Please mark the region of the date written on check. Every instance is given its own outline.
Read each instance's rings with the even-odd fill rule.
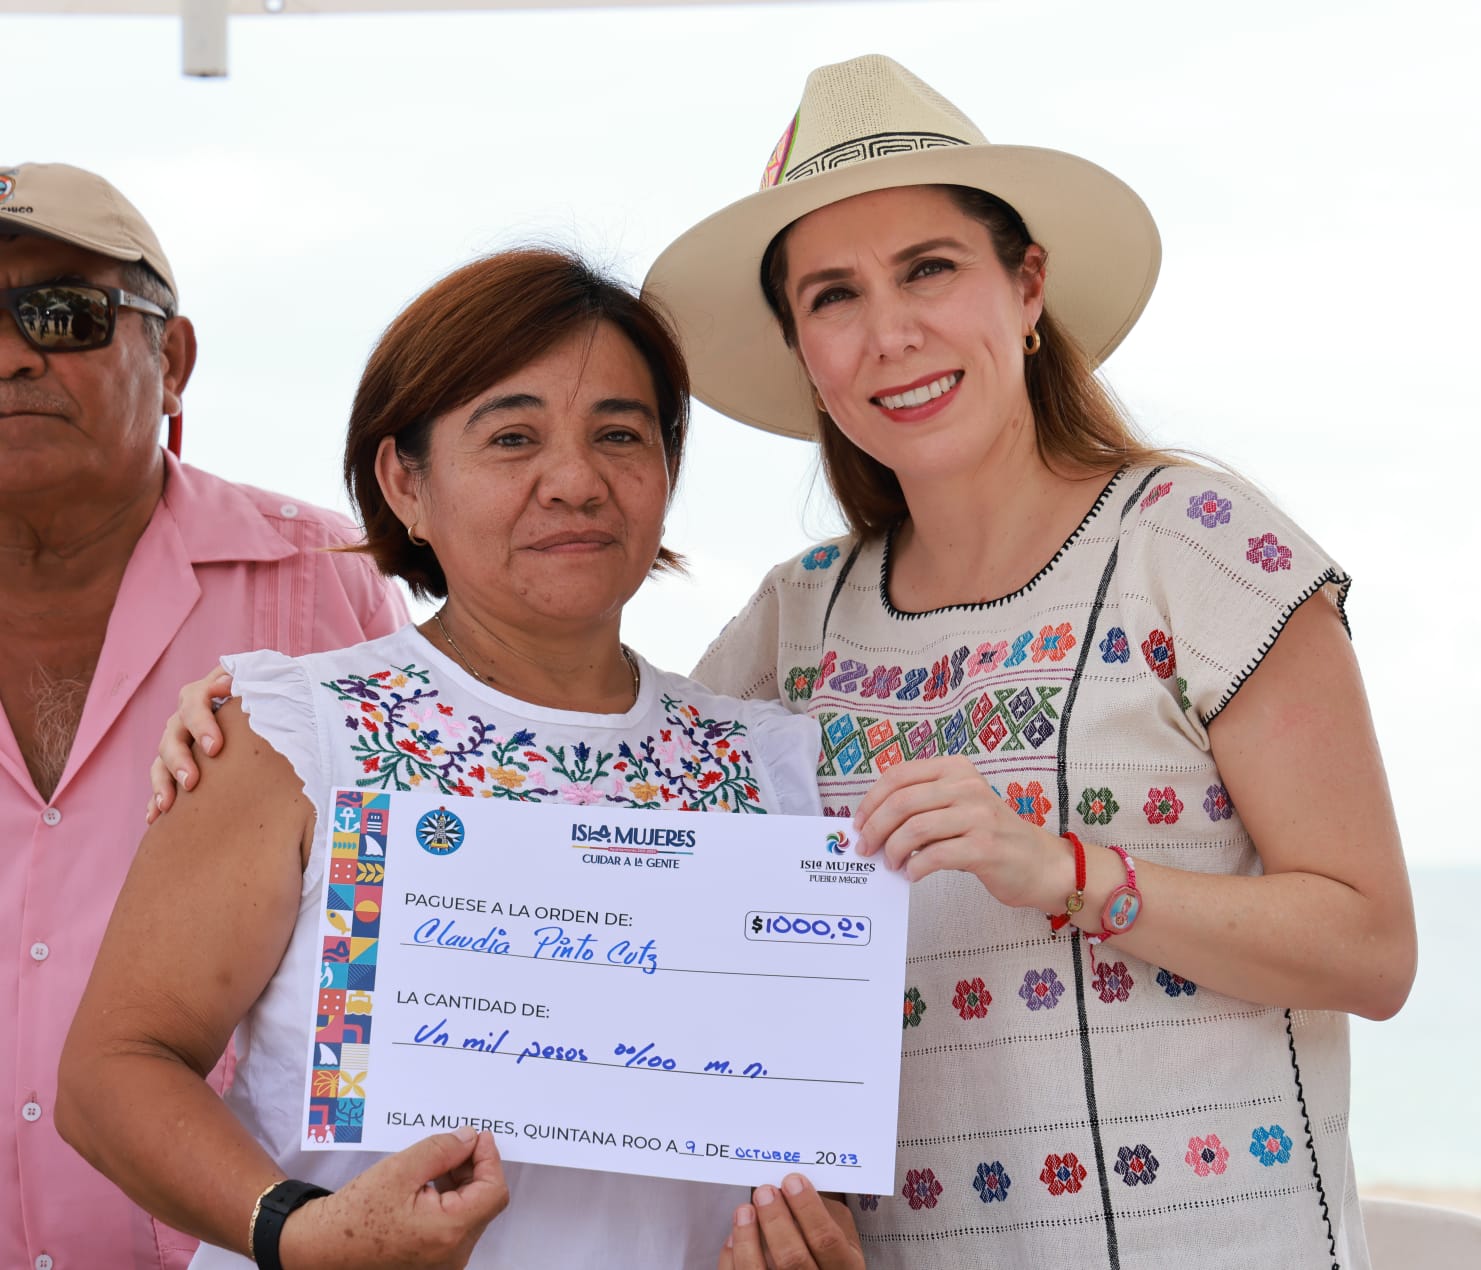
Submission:
[[[856,858],[848,827],[826,818],[656,812],[506,803],[422,793],[339,790],[328,816],[329,864],[323,890],[313,1038],[306,1069],[303,1132],[310,1149],[396,1150],[433,1131],[470,1124],[493,1131],[505,1159],[736,1184],[758,1184],[798,1168],[823,1189],[882,1194],[893,1190],[908,882],[873,861]]]

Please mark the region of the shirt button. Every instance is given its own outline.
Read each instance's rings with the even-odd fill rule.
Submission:
[[[299,514],[299,509],[297,505],[292,503],[285,503],[280,508],[280,512],[284,517],[293,518]]]
[[[30,954],[34,961],[41,962],[46,960],[49,955],[49,948],[47,944],[38,940],[30,947]]]
[[[61,822],[62,818],[62,814],[58,808],[54,807],[47,807],[42,814],[42,819],[45,824],[49,826],[55,826]]]
[[[22,1115],[25,1120],[33,1123],[39,1120],[42,1114],[42,1109],[39,1103],[34,1101],[30,1101],[22,1106]]]
[[[53,1270],[54,1264],[54,1260],[50,1255],[43,1253],[36,1257],[34,1263],[34,1270]]]

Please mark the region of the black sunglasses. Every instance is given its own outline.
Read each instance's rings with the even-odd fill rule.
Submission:
[[[0,299],[29,344],[40,351],[51,353],[94,350],[107,346],[113,338],[118,309],[134,309],[165,320],[169,316],[161,307],[148,300],[119,288],[57,282],[50,282],[0,290]]]

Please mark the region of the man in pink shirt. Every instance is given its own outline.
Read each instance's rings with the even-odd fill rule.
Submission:
[[[52,1120],[58,1057],[115,899],[141,834],[146,770],[179,688],[225,652],[272,646],[293,655],[348,645],[395,630],[407,620],[403,600],[363,556],[321,550],[357,536],[344,517],[192,469],[159,445],[161,417],[171,416],[171,446],[177,448],[181,398],[197,355],[193,328],[177,311],[174,276],[155,236],[138,211],[101,177],[64,165],[25,164],[0,170],[0,624],[0,1108],[0,1265],[9,1270],[175,1269],[186,1264],[195,1242],[154,1222],[59,1139]]]

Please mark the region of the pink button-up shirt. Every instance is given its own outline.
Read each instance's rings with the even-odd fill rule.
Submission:
[[[147,768],[182,684],[203,674],[221,653],[271,646],[294,655],[344,646],[391,632],[407,620],[403,600],[363,556],[316,550],[355,536],[344,517],[195,470],[168,456],[164,493],[127,566],[66,768],[48,803],[36,791],[7,719],[0,716],[0,1062],[0,1268],[39,1270],[175,1270],[187,1263],[195,1242],[153,1222],[58,1137],[53,1120],[59,1053],[142,830]]]

